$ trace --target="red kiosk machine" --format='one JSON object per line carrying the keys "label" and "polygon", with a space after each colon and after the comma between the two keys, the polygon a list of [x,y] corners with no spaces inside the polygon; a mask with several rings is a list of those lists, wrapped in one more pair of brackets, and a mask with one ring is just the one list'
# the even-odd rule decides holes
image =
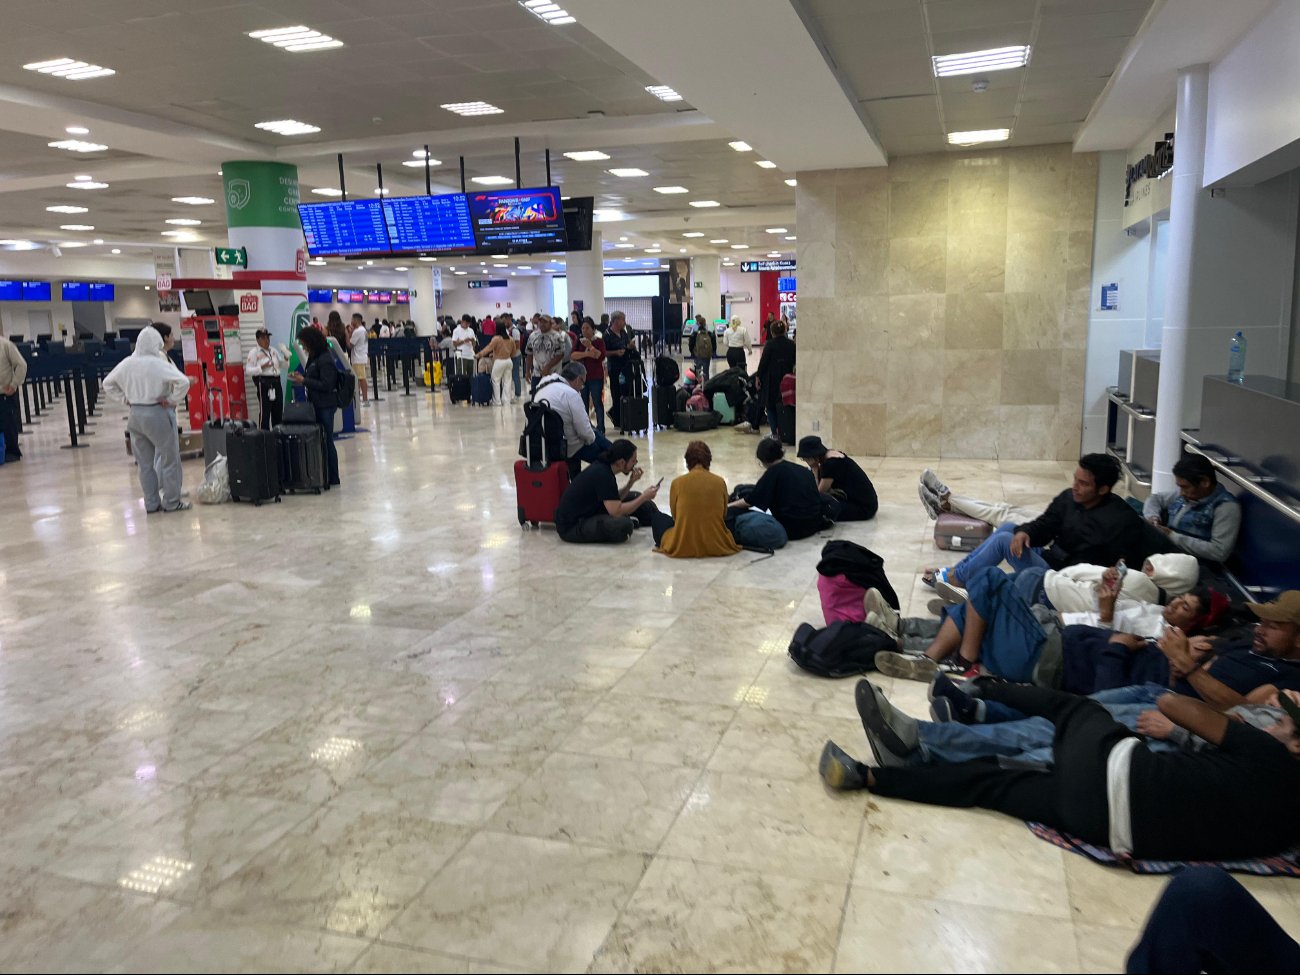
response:
{"label": "red kiosk machine", "polygon": [[222,306],[213,304],[213,296],[233,299],[230,280],[175,279],[172,288],[181,291],[187,313],[180,323],[180,336],[186,374],[194,378],[187,400],[189,423],[192,430],[198,430],[210,419],[248,420],[244,363],[239,334],[240,324],[238,314],[221,315]]}

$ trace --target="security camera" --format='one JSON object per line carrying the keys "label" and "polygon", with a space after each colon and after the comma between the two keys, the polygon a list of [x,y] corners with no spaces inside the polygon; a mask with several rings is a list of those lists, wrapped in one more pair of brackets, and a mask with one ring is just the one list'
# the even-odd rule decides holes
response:
{"label": "security camera", "polygon": [[52,254],[57,258],[62,258],[62,252],[60,248],[56,245],[51,247]]}

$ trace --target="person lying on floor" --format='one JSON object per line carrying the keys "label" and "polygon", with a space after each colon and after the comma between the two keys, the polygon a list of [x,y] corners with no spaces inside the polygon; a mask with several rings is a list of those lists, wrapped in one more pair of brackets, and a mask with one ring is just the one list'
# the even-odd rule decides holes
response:
{"label": "person lying on floor", "polygon": [[1098,611],[1098,588],[1104,582],[1110,582],[1119,574],[1118,610],[1124,610],[1137,603],[1166,605],[1175,597],[1191,591],[1198,583],[1201,568],[1195,557],[1182,553],[1163,553],[1152,555],[1143,562],[1138,572],[1129,567],[1121,575],[1115,566],[1102,566],[1084,563],[1060,569],[1027,569],[1017,573],[1017,583],[1031,602],[1041,602],[1062,614]]}
{"label": "person lying on floor", "polygon": [[1015,572],[1032,567],[1058,569],[1082,563],[1110,566],[1122,559],[1132,566],[1142,565],[1147,553],[1144,524],[1134,509],[1112,491],[1122,472],[1116,459],[1105,454],[1087,454],[1080,457],[1071,488],[1059,494],[1040,517],[1018,524],[1006,522],[955,566],[927,570],[922,580],[953,600],[965,597],[960,591],[978,570],[1007,561]]}
{"label": "person lying on floor", "polygon": [[[1032,604],[1017,585],[1018,576],[1009,576],[994,566],[978,571],[971,579],[966,603],[945,607],[944,619],[933,641],[920,656],[886,651],[876,656],[877,669],[889,676],[928,681],[943,663],[959,672],[977,670],[1014,680],[1031,680],[1046,641],[1051,640],[1065,648],[1047,607]],[[1095,621],[1111,626],[1140,628],[1145,636],[1155,636],[1171,625],[1192,633],[1211,622],[1227,603],[1226,598],[1207,590],[1179,596],[1165,608],[1136,609],[1122,618],[1114,614],[1115,588],[1107,587],[1100,596],[1102,608]]]}
{"label": "person lying on floor", "polygon": [[1049,720],[1054,726],[1052,769],[1005,768],[998,758],[979,758],[954,764],[898,765],[890,757],[910,750],[894,728],[896,713],[881,690],[863,679],[856,688],[856,702],[877,767],[857,761],[831,740],[826,742],[818,766],[824,782],[833,789],[867,789],[875,795],[946,806],[985,808],[1067,832],[1086,842],[1110,848],[1115,854],[1154,859],[1215,860],[1276,855],[1300,843],[1300,818],[1293,813],[1300,798],[1300,739],[1297,735],[1300,693],[1278,700],[1287,713],[1264,730],[1223,715],[1204,702],[1170,693],[1159,698],[1158,710],[1172,722],[1216,747],[1193,752],[1157,753],[1109,715],[1100,703],[1079,696],[1025,685],[994,683],[982,690],[985,698]]}

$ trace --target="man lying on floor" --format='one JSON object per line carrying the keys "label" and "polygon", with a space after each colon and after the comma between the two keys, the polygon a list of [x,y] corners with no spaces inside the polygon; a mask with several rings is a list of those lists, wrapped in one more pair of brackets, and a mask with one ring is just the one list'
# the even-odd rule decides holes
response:
{"label": "man lying on floor", "polygon": [[1276,855],[1300,843],[1300,818],[1293,813],[1300,798],[1300,693],[1282,692],[1278,703],[1286,713],[1263,730],[1228,717],[1201,701],[1168,692],[1158,700],[1159,711],[1173,723],[1215,746],[1192,752],[1155,752],[1095,701],[1067,693],[1024,685],[994,683],[982,689],[983,698],[1047,720],[1055,726],[1052,769],[1006,768],[998,758],[979,758],[954,764],[887,765],[887,752],[907,749],[890,724],[896,713],[879,689],[863,679],[856,688],[857,706],[878,767],[868,767],[828,740],[818,766],[824,782],[834,789],[866,789],[877,795],[953,807],[982,807],[1068,832],[1081,840],[1140,858],[1214,860]]}

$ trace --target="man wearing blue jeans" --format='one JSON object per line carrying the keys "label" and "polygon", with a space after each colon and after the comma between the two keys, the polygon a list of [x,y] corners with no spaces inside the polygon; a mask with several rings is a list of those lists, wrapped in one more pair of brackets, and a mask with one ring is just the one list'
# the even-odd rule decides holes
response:
{"label": "man wearing blue jeans", "polygon": [[1059,569],[1078,564],[1114,565],[1121,558],[1138,567],[1146,557],[1142,517],[1113,491],[1121,472],[1118,462],[1107,454],[1087,454],[1080,458],[1071,489],[1060,493],[1040,517],[1022,525],[1005,524],[955,566],[935,571],[930,581],[947,599],[965,598],[958,590],[980,570],[1008,561],[1014,571],[1033,567]]}

